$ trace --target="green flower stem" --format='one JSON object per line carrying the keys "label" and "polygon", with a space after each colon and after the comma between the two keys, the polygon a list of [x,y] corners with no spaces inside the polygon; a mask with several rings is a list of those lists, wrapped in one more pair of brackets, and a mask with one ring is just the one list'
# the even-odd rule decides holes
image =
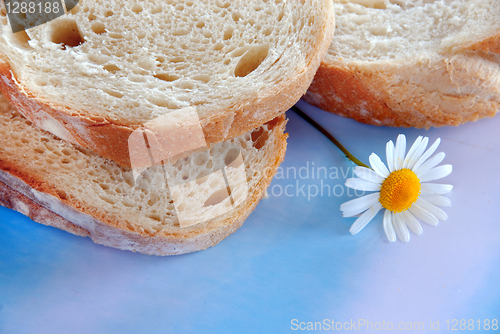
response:
{"label": "green flower stem", "polygon": [[293,106],[291,109],[301,117],[311,124],[337,146],[346,156],[350,160],[359,166],[371,168],[365,164],[352,155],[338,140],[320,125],[301,110],[297,106]]}

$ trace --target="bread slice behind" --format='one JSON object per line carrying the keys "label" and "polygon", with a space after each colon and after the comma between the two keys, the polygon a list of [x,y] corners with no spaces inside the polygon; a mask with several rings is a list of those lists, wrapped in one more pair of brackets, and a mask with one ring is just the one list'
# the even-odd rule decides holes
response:
{"label": "bread slice behind", "polygon": [[[188,253],[213,246],[240,227],[262,197],[284,156],[286,147],[285,118],[281,116],[255,130],[219,144],[214,144],[209,151],[195,153],[172,164],[150,167],[135,180],[131,168],[123,167],[88,150],[80,148],[57,138],[51,134],[34,126],[14,109],[4,97],[0,96],[0,203],[26,215],[38,222],[57,227],[78,235],[89,236],[94,242],[121,249],[156,255],[168,255]],[[241,189],[233,188],[236,169],[230,169],[239,153],[243,157],[241,165],[247,192],[237,198],[237,193],[242,194]],[[178,213],[186,213],[202,199],[209,197],[191,216],[198,214],[199,220],[197,224],[183,226]],[[226,168],[226,183],[217,177],[216,164],[222,162]],[[172,176],[187,182],[178,187],[172,183]],[[231,187],[229,196],[219,192],[227,188],[227,183]]]}
{"label": "bread slice behind", "polygon": [[500,5],[497,1],[477,0],[471,1],[459,0],[433,1],[425,0],[339,0],[335,2],[336,22],[336,34],[304,100],[323,109],[369,124],[426,128],[433,126],[456,125],[495,115],[500,106],[500,22],[497,18],[500,14]]}

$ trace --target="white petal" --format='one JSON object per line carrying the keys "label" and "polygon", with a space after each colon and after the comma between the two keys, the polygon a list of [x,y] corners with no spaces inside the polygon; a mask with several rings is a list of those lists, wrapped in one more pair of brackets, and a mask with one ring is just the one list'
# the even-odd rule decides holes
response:
{"label": "white petal", "polygon": [[424,137],[421,142],[416,151],[413,155],[408,164],[407,168],[412,169],[414,169],[413,168],[417,162],[421,157],[425,150],[427,146],[429,138],[428,137]]}
{"label": "white petal", "polygon": [[391,139],[386,145],[386,155],[387,165],[390,172],[392,172],[395,170],[394,167],[394,144]]}
{"label": "white petal", "polygon": [[441,152],[435,155],[417,168],[413,170],[417,176],[424,174],[431,169],[437,166],[445,157],[446,156],[444,152]]}
{"label": "white petal", "polygon": [[349,178],[351,179],[347,179],[345,185],[349,188],[356,189],[354,190],[371,191],[380,191],[381,187],[381,183],[375,183],[371,182],[358,178]]}
{"label": "white petal", "polygon": [[428,202],[437,206],[445,207],[450,206],[451,206],[451,201],[449,198],[439,195],[422,195],[421,198]]}
{"label": "white petal", "polygon": [[351,217],[356,215],[366,210],[375,204],[379,201],[380,193],[374,193],[358,198],[354,199],[344,203],[340,207],[341,211],[343,211],[343,217]]}
{"label": "white petal", "polygon": [[369,161],[371,166],[376,173],[382,177],[385,178],[390,175],[389,171],[379,157],[379,156],[374,153],[372,153],[369,158]]}
{"label": "white petal", "polygon": [[413,157],[419,148],[423,138],[422,136],[419,136],[415,141],[408,152],[405,158],[402,169],[403,168],[409,168],[410,161],[412,161]]}
{"label": "white petal", "polygon": [[382,184],[381,183],[385,180],[373,170],[372,169],[360,166],[356,166],[354,170],[354,173],[360,178],[370,182],[378,183]]}
{"label": "white petal", "polygon": [[437,226],[439,222],[439,221],[434,215],[420,207],[416,202],[409,210],[411,213],[424,222],[428,224],[433,226]]}
{"label": "white petal", "polygon": [[422,183],[421,186],[421,194],[444,194],[448,193],[453,189],[452,185],[443,184],[429,183]]}
{"label": "white petal", "polygon": [[408,229],[401,213],[395,213],[393,214],[394,218],[394,228],[397,235],[400,240],[404,242],[409,242],[410,238],[409,230]]}
{"label": "white petal", "polygon": [[397,139],[396,142],[394,154],[394,166],[395,170],[397,170],[402,169],[405,157],[406,147],[406,138],[404,134],[400,134]]}
{"label": "white petal", "polygon": [[408,211],[404,211],[403,213],[402,211],[403,218],[406,223],[406,224],[411,231],[417,235],[420,235],[423,231],[422,227],[418,221],[413,215],[412,213]]}
{"label": "white petal", "polygon": [[415,164],[412,169],[412,170],[416,170],[421,165],[433,154],[439,145],[441,141],[439,137],[432,145],[419,159]]}
{"label": "white petal", "polygon": [[419,198],[416,204],[417,204],[423,209],[427,211],[433,215],[438,219],[441,221],[445,221],[448,217],[448,216],[445,211],[421,198]]}
{"label": "white petal", "polygon": [[449,175],[452,171],[452,165],[447,164],[449,165],[444,165],[436,167],[418,176],[420,182],[424,182],[431,181],[443,178]]}
{"label": "white petal", "polygon": [[383,206],[379,203],[376,203],[375,205],[370,208],[359,217],[353,224],[350,229],[351,234],[356,234],[364,228],[375,216],[380,210]]}
{"label": "white petal", "polygon": [[388,210],[385,210],[384,214],[383,223],[384,230],[389,241],[391,242],[395,242],[396,240],[396,234],[393,225],[393,221],[392,212]]}

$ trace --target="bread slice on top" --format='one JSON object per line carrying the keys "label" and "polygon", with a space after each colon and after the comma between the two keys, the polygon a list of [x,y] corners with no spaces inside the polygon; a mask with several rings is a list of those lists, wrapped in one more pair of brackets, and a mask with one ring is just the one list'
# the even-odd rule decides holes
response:
{"label": "bread slice on top", "polygon": [[325,110],[369,124],[426,128],[433,126],[456,125],[495,115],[500,108],[500,19],[500,2],[491,0],[336,0],[335,4],[336,22],[336,32],[331,45],[304,100]]}
{"label": "bread slice on top", "polygon": [[[135,180],[131,167],[121,167],[114,161],[103,158],[95,153],[59,139],[51,134],[34,126],[19,113],[0,94],[0,204],[18,211],[40,223],[56,227],[81,236],[89,236],[94,242],[121,249],[156,255],[170,255],[187,253],[207,248],[216,244],[240,227],[262,197],[284,156],[286,147],[285,122],[284,114],[252,131],[227,141],[212,145],[209,151],[195,153],[174,163],[150,167]],[[243,177],[242,187],[233,187],[241,173]],[[221,177],[221,170],[225,170],[225,177]]]}
{"label": "bread slice on top", "polygon": [[330,43],[335,28],[332,0],[201,0],[138,1],[134,0],[80,0],[77,6],[65,15],[27,30],[13,33],[4,9],[0,18],[0,88],[27,119],[62,139],[92,150],[124,166],[130,166],[127,140],[132,132],[153,119],[186,107],[195,107],[208,144],[220,142],[243,134],[273,119],[288,109],[305,93]]}

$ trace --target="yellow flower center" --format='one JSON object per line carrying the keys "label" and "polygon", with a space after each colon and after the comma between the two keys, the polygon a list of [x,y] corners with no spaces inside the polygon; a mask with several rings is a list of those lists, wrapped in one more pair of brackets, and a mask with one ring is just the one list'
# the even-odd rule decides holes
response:
{"label": "yellow flower center", "polygon": [[400,212],[408,210],[418,198],[420,194],[421,186],[420,181],[415,173],[409,169],[403,169],[392,172],[382,183],[380,194],[380,198],[379,200],[383,207],[392,212]]}

